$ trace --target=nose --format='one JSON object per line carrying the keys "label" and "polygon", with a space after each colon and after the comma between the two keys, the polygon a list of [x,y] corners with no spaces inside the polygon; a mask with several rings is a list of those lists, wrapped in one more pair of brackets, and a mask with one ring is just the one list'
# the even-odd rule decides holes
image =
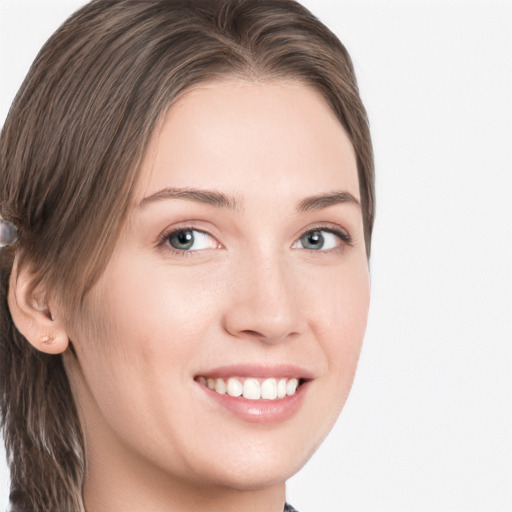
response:
{"label": "nose", "polygon": [[238,338],[253,339],[269,344],[278,343],[297,336],[304,332],[307,326],[307,318],[306,313],[301,306],[301,295],[299,291],[300,282],[295,278],[293,268],[280,258],[267,255],[261,255],[257,258],[245,259],[243,263],[233,270],[230,293],[231,297],[223,321],[225,330],[230,334]]}

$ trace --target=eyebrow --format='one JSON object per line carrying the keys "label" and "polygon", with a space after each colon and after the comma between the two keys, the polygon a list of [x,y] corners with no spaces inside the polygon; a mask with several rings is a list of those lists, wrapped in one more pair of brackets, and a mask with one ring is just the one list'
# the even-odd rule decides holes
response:
{"label": "eyebrow", "polygon": [[167,187],[145,198],[139,203],[139,207],[143,207],[150,203],[170,199],[179,199],[197,202],[213,206],[219,208],[226,208],[234,210],[239,210],[239,204],[234,196],[230,196],[219,191],[188,188],[179,188]]}
{"label": "eyebrow", "polygon": [[349,192],[345,191],[338,191],[340,192],[325,193],[308,197],[300,201],[297,207],[297,212],[302,213],[315,210],[319,210],[327,208],[333,205],[349,203],[360,207],[360,202],[356,197]]}
{"label": "eyebrow", "polygon": [[[235,197],[219,191],[202,189],[167,187],[143,199],[138,206],[143,208],[150,203],[171,199],[178,199],[191,201],[209,205],[218,208],[225,208],[237,211],[241,209],[241,204]],[[324,193],[305,198],[299,202],[296,208],[297,212],[301,213],[328,208],[333,205],[349,203],[360,207],[360,202],[356,197],[349,192],[345,191],[336,191],[338,192]]]}

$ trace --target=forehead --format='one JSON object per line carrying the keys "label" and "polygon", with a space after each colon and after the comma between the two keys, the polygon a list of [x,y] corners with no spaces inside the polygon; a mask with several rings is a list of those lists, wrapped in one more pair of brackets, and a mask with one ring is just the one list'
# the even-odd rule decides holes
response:
{"label": "forehead", "polygon": [[353,147],[344,129],[322,96],[310,87],[293,81],[263,82],[233,81],[205,83],[189,90],[173,104],[152,136],[145,158],[137,194],[138,199],[153,194],[164,187],[219,188],[239,198],[243,202],[257,197],[263,183],[268,197],[269,191],[285,193],[289,196],[344,189],[359,198],[357,167]]}

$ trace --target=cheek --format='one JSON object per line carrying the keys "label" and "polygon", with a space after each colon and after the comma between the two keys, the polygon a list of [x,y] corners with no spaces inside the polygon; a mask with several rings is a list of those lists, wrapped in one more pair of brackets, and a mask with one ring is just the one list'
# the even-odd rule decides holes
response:
{"label": "cheek", "polygon": [[203,276],[195,269],[173,269],[169,267],[154,265],[146,265],[138,275],[128,280],[119,279],[115,277],[109,281],[114,284],[107,292],[107,302],[113,325],[113,333],[120,343],[131,350],[135,349],[148,357],[152,355],[158,358],[168,349],[174,352],[186,349],[194,338],[201,339],[200,333],[207,328],[214,311],[216,297],[211,287],[206,284],[207,276]]}
{"label": "cheek", "polygon": [[346,276],[344,282],[347,286],[339,290],[333,299],[333,303],[338,304],[338,312],[340,325],[339,329],[342,334],[339,344],[333,344],[333,350],[337,356],[336,360],[346,368],[349,366],[351,370],[351,380],[355,372],[367,324],[370,299],[370,288],[368,272],[366,265],[357,272],[352,273]]}
{"label": "cheek", "polygon": [[318,290],[310,302],[313,311],[310,316],[314,332],[325,356],[327,367],[326,375],[329,379],[332,394],[338,401],[340,396],[346,398],[354,377],[366,328],[370,299],[370,290],[369,277],[366,260],[361,260],[361,264],[348,266],[338,272],[331,272],[329,276],[325,276],[324,286],[318,286]]}
{"label": "cheek", "polygon": [[309,306],[304,305],[305,311],[311,310],[310,318],[316,332],[323,333],[319,336],[334,347],[349,346],[360,343],[365,330],[368,315],[370,296],[370,288],[368,268],[365,259],[361,258],[353,262],[349,261],[346,265],[341,265],[335,269],[329,268],[312,273],[306,281],[311,282],[305,296]]}
{"label": "cheek", "polygon": [[[80,400],[83,404],[90,422],[105,422],[129,444],[153,454],[153,458],[159,458],[153,446],[144,448],[142,441],[150,431],[164,439],[168,433],[187,421],[181,412],[185,404],[190,402],[192,366],[202,352],[203,342],[209,338],[214,307],[216,303],[215,287],[205,285],[206,276],[195,270],[176,272],[169,268],[146,265],[135,274],[136,264],[131,261],[126,268],[118,263],[114,271],[105,274],[88,299],[88,318],[98,327],[93,337],[82,334],[78,349],[81,372],[85,382],[79,385],[81,392]],[[187,424],[180,430],[189,431],[191,426]]]}

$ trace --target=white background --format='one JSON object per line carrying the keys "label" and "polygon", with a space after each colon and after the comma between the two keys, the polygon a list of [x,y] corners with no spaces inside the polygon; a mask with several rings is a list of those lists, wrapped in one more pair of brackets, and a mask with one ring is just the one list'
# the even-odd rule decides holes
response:
{"label": "white background", "polygon": [[[353,57],[363,97],[370,116],[376,156],[378,212],[371,265],[373,297],[368,332],[352,394],[338,424],[320,450],[288,486],[288,499],[302,512],[388,511],[397,512],[439,511],[482,512],[512,511],[512,226],[512,62],[512,1],[368,1],[306,0],[305,4],[336,32]],[[60,23],[83,2],[72,0],[0,0],[0,120],[3,124],[8,107],[39,47]],[[7,468],[0,466],[0,511],[7,501]]]}

